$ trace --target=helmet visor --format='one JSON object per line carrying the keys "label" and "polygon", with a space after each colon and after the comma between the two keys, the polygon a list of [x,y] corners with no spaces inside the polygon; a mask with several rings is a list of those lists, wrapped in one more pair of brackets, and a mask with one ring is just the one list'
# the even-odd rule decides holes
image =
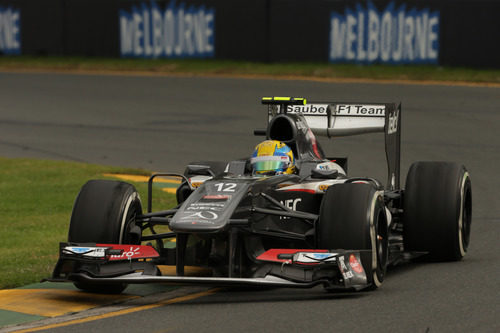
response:
{"label": "helmet visor", "polygon": [[255,157],[251,159],[251,163],[253,171],[257,173],[267,172],[272,171],[283,171],[287,169],[290,163],[289,157],[285,156],[258,156],[260,157]]}

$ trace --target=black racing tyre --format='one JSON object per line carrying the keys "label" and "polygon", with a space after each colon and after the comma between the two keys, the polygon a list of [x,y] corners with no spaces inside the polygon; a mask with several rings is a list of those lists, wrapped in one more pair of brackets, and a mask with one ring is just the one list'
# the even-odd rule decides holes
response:
{"label": "black racing tyre", "polygon": [[317,240],[319,248],[334,250],[338,249],[351,250],[370,250],[371,252],[361,252],[361,258],[362,263],[367,275],[368,289],[376,289],[381,286],[385,276],[388,257],[388,231],[387,220],[382,192],[376,190],[373,185],[350,183],[331,186],[325,194],[322,200],[317,228]]}
{"label": "black racing tyre", "polygon": [[404,247],[406,251],[425,252],[429,253],[423,258],[433,261],[455,261],[460,260],[465,256],[469,244],[471,225],[472,201],[471,181],[469,174],[463,165],[447,162],[416,162],[411,166],[407,176],[404,197],[403,229]]}
{"label": "black racing tyre", "polygon": [[[135,224],[135,216],[143,214],[140,198],[134,186],[120,181],[100,180],[90,180],[80,190],[73,207],[68,236],[68,242],[81,243],[136,244],[141,244],[141,228]],[[120,293],[126,288],[126,284],[92,284],[81,282],[75,282],[76,287],[86,291],[102,293]]]}

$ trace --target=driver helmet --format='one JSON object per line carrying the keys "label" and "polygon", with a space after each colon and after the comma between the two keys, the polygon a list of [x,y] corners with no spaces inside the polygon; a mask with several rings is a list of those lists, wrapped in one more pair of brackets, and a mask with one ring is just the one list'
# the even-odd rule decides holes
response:
{"label": "driver helmet", "polygon": [[292,174],[295,170],[295,161],[292,150],[285,143],[274,140],[266,140],[257,145],[253,153],[250,161],[253,174],[262,175]]}

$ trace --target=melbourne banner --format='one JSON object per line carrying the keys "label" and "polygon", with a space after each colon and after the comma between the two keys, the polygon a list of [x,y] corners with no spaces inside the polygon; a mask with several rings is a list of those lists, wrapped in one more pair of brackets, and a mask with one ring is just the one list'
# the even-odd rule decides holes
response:
{"label": "melbourne banner", "polygon": [[20,29],[20,10],[9,7],[5,8],[0,6],[0,54],[21,54]]}
{"label": "melbourne banner", "polygon": [[190,57],[213,57],[215,33],[214,29],[215,15],[215,10],[206,8],[202,5],[197,7],[193,5],[188,6],[184,3],[177,4],[173,1],[163,9],[153,0],[149,4],[143,3],[139,6],[132,6],[131,12],[119,10],[120,46],[121,55],[125,57],[142,57],[146,58],[175,57],[179,58]]}
{"label": "melbourne banner", "polygon": [[413,8],[407,10],[405,3],[398,7],[392,2],[381,12],[369,1],[366,9],[358,3],[355,9],[346,8],[344,13],[332,12],[330,16],[330,46],[329,61],[334,62],[380,63],[391,63],[395,64],[408,63],[437,63],[439,52],[439,30],[440,16],[438,11],[431,12],[428,8],[420,10]]}

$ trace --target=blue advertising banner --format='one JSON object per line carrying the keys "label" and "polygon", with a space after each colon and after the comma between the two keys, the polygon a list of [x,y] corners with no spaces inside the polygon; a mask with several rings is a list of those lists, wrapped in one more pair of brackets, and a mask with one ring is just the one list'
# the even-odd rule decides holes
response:
{"label": "blue advertising banner", "polygon": [[21,54],[20,26],[20,10],[12,7],[0,7],[0,54],[5,54],[9,55],[14,54]]}
{"label": "blue advertising banner", "polygon": [[165,8],[161,8],[157,2],[153,1],[149,3],[143,3],[139,6],[132,6],[131,12],[121,9],[119,13],[120,47],[120,53],[122,57],[160,58],[165,57],[171,58],[204,57],[213,57],[215,53],[214,41],[215,37],[215,9],[203,6],[187,5],[182,2],[177,5],[175,1],[171,1]]}
{"label": "blue advertising banner", "polygon": [[432,64],[444,66],[470,66],[476,68],[500,68],[498,36],[500,32],[500,1],[496,0],[307,0],[254,0],[250,1],[214,0],[0,0],[0,55],[51,55],[156,58],[213,58],[231,60],[272,62],[296,61],[369,64]]}
{"label": "blue advertising banner", "polygon": [[383,11],[378,11],[372,2],[368,2],[366,8],[358,3],[354,8],[347,7],[343,13],[331,12],[330,17],[330,33],[329,58],[330,62],[381,63],[401,64],[416,63],[426,63],[437,64],[439,56],[439,33],[440,15],[439,11],[431,11],[427,8],[419,10],[415,8],[407,9],[405,3],[396,8],[395,3],[391,1]]}

